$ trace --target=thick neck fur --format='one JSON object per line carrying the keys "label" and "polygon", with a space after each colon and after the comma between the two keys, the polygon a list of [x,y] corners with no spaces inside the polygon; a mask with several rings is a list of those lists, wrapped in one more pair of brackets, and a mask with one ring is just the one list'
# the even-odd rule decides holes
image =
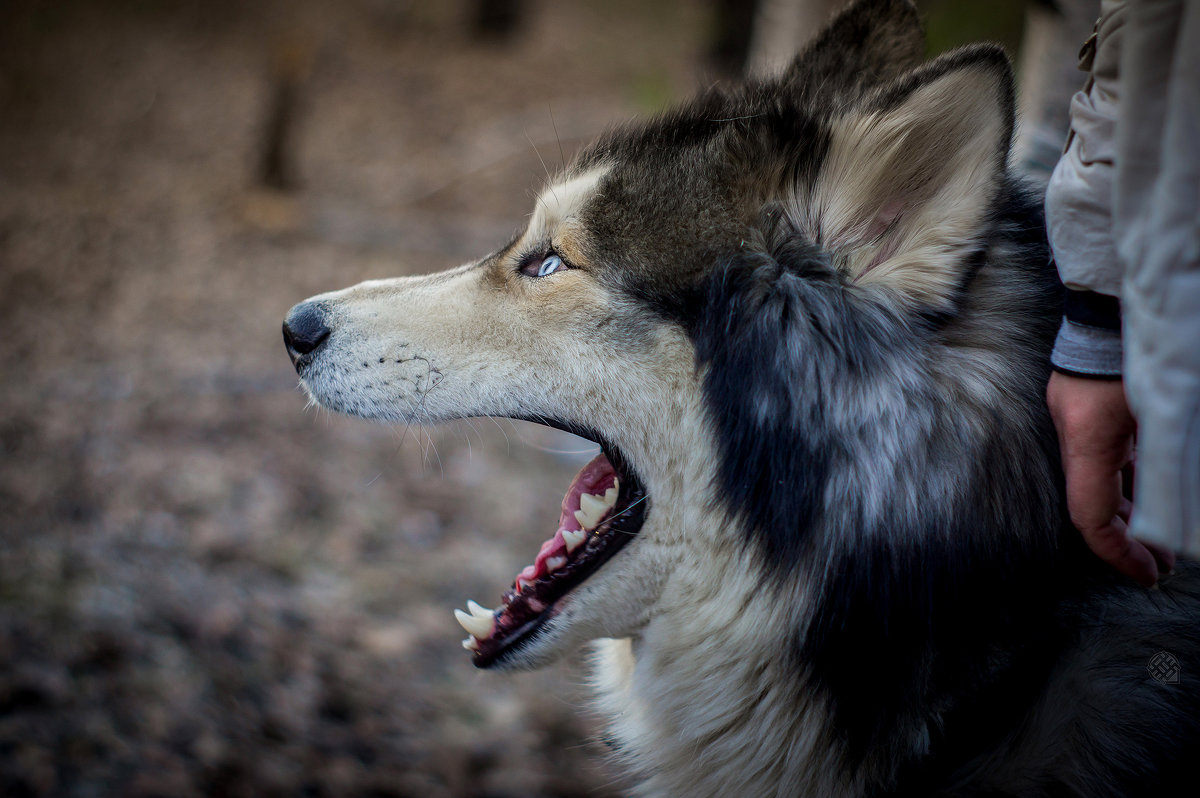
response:
{"label": "thick neck fur", "polygon": [[667,572],[647,620],[633,638],[601,641],[594,646],[597,705],[608,721],[608,735],[624,769],[635,775],[631,795],[709,797],[792,794],[834,796],[855,794],[834,765],[836,742],[828,737],[827,706],[796,665],[791,630],[800,629],[812,604],[800,590],[790,591],[786,600],[768,600],[765,594],[785,595],[763,581],[762,562],[731,524],[710,489],[717,484],[718,456],[699,392],[679,388],[672,403],[663,398],[663,407],[679,407],[668,422],[644,433],[659,444],[647,448],[638,459],[657,512],[668,511],[669,527],[657,530],[656,550],[643,556],[659,558]]}
{"label": "thick neck fur", "polygon": [[[643,779],[638,794],[671,796],[774,795],[856,795],[895,785],[900,770],[939,752],[981,700],[980,683],[1015,679],[1038,665],[1023,659],[1024,638],[1034,639],[1053,599],[1038,585],[1051,583],[1059,515],[1053,477],[1053,447],[1040,401],[1047,337],[1053,330],[1053,293],[1030,259],[1017,260],[1011,240],[1027,233],[1018,216],[996,220],[992,248],[983,252],[954,318],[913,319],[887,309],[886,303],[853,295],[814,249],[753,253],[718,273],[708,299],[719,315],[701,322],[695,336],[710,418],[719,444],[713,481],[686,481],[692,493],[659,505],[682,509],[671,524],[696,540],[695,556],[685,541],[652,618],[636,639],[601,644],[600,685],[620,754]],[[993,597],[1014,580],[1028,580],[1028,592],[1001,607]],[[994,661],[991,673],[960,667],[965,662]],[[988,657],[999,645],[1016,653],[1002,662]]]}
{"label": "thick neck fur", "polygon": [[[708,797],[798,795],[845,796],[858,794],[861,789],[839,765],[836,741],[830,738],[827,704],[786,653],[787,625],[796,623],[799,607],[761,601],[762,585],[733,558],[724,575],[701,570],[677,574],[655,618],[636,639],[601,641],[595,650],[599,707],[607,715],[617,757],[637,779],[632,791],[635,795]],[[687,597],[673,602],[669,595]]]}

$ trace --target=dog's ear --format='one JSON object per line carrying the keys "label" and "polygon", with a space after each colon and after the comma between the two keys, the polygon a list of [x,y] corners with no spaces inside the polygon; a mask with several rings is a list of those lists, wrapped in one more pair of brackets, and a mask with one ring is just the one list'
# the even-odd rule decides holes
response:
{"label": "dog's ear", "polygon": [[908,0],[858,0],[837,14],[826,28],[795,58],[783,77],[784,91],[803,105],[818,97],[832,99],[856,96],[866,89],[902,74],[920,64],[924,48],[924,36],[916,7]]}
{"label": "dog's ear", "polygon": [[989,222],[988,210],[1004,179],[1014,116],[1012,75],[1006,55],[997,46],[977,45],[947,54],[877,90],[830,124],[827,151],[814,178],[796,186],[787,210],[800,231],[832,254],[834,264],[853,284],[885,286],[909,304],[936,312],[950,309]]}

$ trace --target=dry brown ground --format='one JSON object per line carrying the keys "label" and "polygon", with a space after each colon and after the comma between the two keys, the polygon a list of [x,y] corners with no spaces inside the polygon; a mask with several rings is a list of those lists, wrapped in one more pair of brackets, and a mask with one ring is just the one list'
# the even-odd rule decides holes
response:
{"label": "dry brown ground", "polygon": [[[608,123],[684,93],[700,79],[707,10],[702,3],[537,2],[530,23],[509,46],[481,45],[465,34],[465,5],[399,0],[21,2],[0,7],[0,689],[0,795],[77,796],[606,796],[620,789],[591,736],[598,729],[585,709],[582,660],[522,676],[480,674],[469,665],[450,611],[471,596],[490,603],[552,529],[559,499],[582,456],[555,452],[579,443],[537,428],[484,420],[420,436],[307,410],[280,342],[279,320],[295,300],[358,280],[449,266],[491,250],[519,224],[544,173],[533,144],[551,166]],[[284,195],[254,187],[275,61],[282,57],[305,71],[294,130],[297,191]]]}

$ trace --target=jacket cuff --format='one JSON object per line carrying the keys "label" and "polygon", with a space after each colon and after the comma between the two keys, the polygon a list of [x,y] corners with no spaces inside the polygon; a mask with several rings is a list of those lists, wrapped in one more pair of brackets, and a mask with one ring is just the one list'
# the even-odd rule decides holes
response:
{"label": "jacket cuff", "polygon": [[1056,370],[1075,376],[1103,379],[1119,379],[1122,375],[1122,343],[1120,330],[1083,324],[1064,317],[1051,356],[1051,363]]}

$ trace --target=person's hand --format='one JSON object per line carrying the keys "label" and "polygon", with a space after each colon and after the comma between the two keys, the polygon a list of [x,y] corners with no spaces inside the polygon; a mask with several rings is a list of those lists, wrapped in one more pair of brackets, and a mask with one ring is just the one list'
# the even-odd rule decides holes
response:
{"label": "person's hand", "polygon": [[1133,507],[1130,499],[1136,423],[1128,406],[1122,381],[1081,378],[1053,372],[1047,387],[1047,401],[1058,435],[1066,481],[1068,510],[1072,521],[1095,554],[1126,575],[1147,586],[1154,585],[1160,573],[1168,573],[1174,567],[1174,554],[1168,550],[1136,540],[1129,535],[1128,524]]}

